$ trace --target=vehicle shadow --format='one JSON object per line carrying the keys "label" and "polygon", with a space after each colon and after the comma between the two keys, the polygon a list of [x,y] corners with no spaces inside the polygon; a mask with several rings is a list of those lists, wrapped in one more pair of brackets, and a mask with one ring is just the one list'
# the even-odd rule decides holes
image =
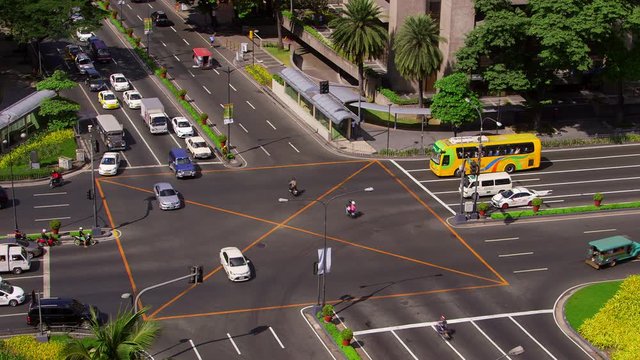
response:
{"label": "vehicle shadow", "polygon": [[136,223],[147,218],[152,210],[153,210],[153,207],[152,202],[155,201],[155,196],[150,196],[148,197],[143,200],[147,202],[146,210],[145,208],[145,213],[140,217],[136,219],[129,221],[124,222],[115,227],[115,229],[120,229],[127,226],[128,225]]}

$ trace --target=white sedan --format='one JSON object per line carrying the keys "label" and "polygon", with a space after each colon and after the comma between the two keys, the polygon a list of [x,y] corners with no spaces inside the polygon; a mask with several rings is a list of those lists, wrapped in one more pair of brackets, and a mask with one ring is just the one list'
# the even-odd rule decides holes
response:
{"label": "white sedan", "polygon": [[171,122],[173,129],[177,136],[181,138],[190,137],[194,135],[194,131],[189,121],[184,117],[173,117]]}
{"label": "white sedan", "polygon": [[12,285],[5,281],[0,277],[0,305],[9,305],[13,307],[17,306],[25,301],[25,294],[23,289],[19,287]]}
{"label": "white sedan", "polygon": [[130,109],[137,109],[141,107],[141,101],[142,97],[140,93],[136,90],[128,90],[130,91],[125,91],[123,94],[123,100],[127,105]]}
{"label": "white sedan", "polygon": [[125,91],[131,89],[130,84],[126,77],[122,74],[120,73],[111,74],[109,79],[112,87],[115,91]]}
{"label": "white sedan", "polygon": [[186,139],[187,148],[194,158],[208,158],[212,156],[212,152],[211,150],[202,137],[198,136],[194,136]]}
{"label": "white sedan", "polygon": [[95,35],[93,32],[83,29],[79,29],[78,31],[77,29],[76,35],[79,40],[79,41],[86,42],[92,37],[96,36]]}
{"label": "white sedan", "polygon": [[115,152],[106,152],[103,156],[98,169],[99,174],[104,176],[113,175],[117,175],[120,163],[119,154]]}
{"label": "white sedan", "polygon": [[220,261],[230,281],[238,282],[239,281],[248,281],[251,277],[251,270],[249,266],[249,260],[246,259],[238,248],[234,247],[226,247],[221,249],[220,254]]}
{"label": "white sedan", "polygon": [[501,193],[493,196],[491,200],[492,205],[497,208],[506,209],[510,207],[527,206],[531,206],[533,199],[547,195],[551,193],[551,191],[537,191],[528,189],[524,187],[517,187],[504,191]]}

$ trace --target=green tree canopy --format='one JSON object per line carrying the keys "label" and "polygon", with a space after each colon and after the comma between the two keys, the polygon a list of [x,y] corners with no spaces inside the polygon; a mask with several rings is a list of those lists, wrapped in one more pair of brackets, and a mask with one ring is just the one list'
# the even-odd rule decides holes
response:
{"label": "green tree canopy", "polygon": [[77,113],[80,109],[80,105],[68,99],[58,97],[45,100],[40,104],[40,108],[38,114],[46,119],[50,130],[59,130],[72,127],[75,123],[77,119]]}
{"label": "green tree canopy", "polygon": [[61,70],[55,70],[52,75],[38,82],[36,86],[37,90],[52,90],[56,92],[56,96],[59,96],[60,91],[67,89],[70,89],[78,85],[75,81],[69,79],[67,73]]}
{"label": "green tree canopy", "polygon": [[466,123],[470,123],[478,120],[478,111],[481,112],[482,106],[477,96],[469,87],[470,82],[466,74],[460,72],[456,72],[436,81],[435,85],[437,92],[432,99],[431,111],[433,116],[438,119],[443,123],[452,125],[455,137],[457,134],[457,129]]}

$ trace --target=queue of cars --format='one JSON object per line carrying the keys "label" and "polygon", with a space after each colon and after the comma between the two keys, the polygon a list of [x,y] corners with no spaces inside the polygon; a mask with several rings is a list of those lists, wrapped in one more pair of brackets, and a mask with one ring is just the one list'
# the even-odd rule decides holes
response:
{"label": "queue of cars", "polygon": [[505,210],[511,207],[531,206],[534,199],[549,195],[552,191],[538,191],[519,186],[514,187],[510,175],[505,172],[495,172],[491,173],[484,173],[477,175],[466,175],[459,189],[463,197],[477,199],[483,196],[492,196],[490,203],[496,208]]}

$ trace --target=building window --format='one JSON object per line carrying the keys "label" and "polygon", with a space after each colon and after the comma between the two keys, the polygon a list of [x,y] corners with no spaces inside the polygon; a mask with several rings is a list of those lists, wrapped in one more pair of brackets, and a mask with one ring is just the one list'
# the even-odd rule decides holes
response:
{"label": "building window", "polygon": [[298,101],[298,92],[288,84],[285,84],[285,93],[291,97],[297,104]]}
{"label": "building window", "polygon": [[310,101],[303,97],[300,97],[300,106],[308,113],[312,115],[313,115],[313,105]]}
{"label": "building window", "polygon": [[329,118],[321,111],[317,108],[316,107],[315,116],[316,120],[318,120],[327,130],[329,127]]}

